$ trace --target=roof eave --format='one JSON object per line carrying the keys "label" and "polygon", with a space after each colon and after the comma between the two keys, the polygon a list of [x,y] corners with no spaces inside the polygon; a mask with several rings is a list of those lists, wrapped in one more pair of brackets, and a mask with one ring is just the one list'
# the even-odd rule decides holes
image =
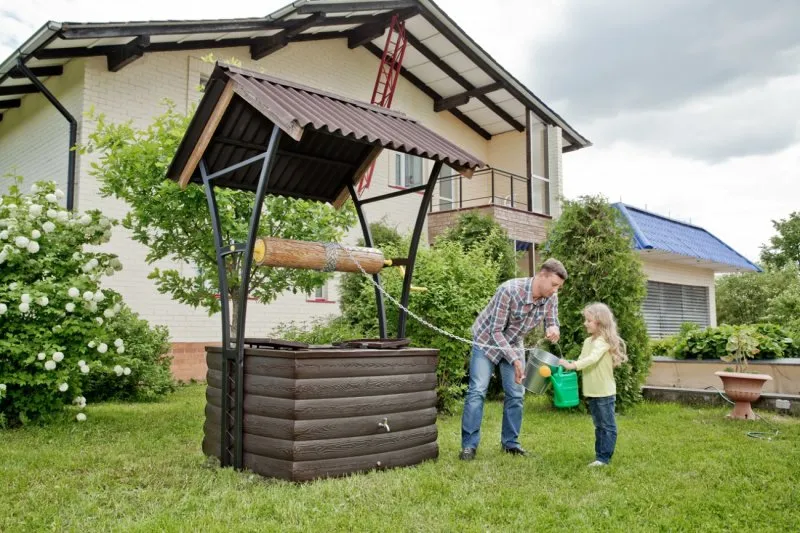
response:
{"label": "roof eave", "polygon": [[[680,264],[684,266],[693,266],[710,269],[717,273],[732,273],[755,272],[762,272],[762,269],[748,261],[749,266],[724,263],[701,257],[678,254],[669,250],[657,248],[651,248],[645,249],[637,248],[637,252],[644,257],[649,257],[654,260],[662,260],[668,262]],[[693,261],[695,265],[688,265],[686,261]]]}
{"label": "roof eave", "polygon": [[48,21],[27,40],[10,55],[0,66],[0,83],[4,80],[12,69],[17,65],[18,59],[22,58],[23,61],[51,39],[61,30],[62,24],[52,21]]}
{"label": "roof eave", "polygon": [[571,144],[563,151],[568,152],[591,146],[591,142],[566,122],[563,118],[550,108],[531,91],[508,72],[487,53],[443,11],[433,2],[429,0],[418,0],[422,7],[426,11],[451,32],[460,38],[472,52],[499,74],[519,95],[524,97],[528,106],[539,111],[552,121],[554,125],[561,127],[562,133],[566,135]]}

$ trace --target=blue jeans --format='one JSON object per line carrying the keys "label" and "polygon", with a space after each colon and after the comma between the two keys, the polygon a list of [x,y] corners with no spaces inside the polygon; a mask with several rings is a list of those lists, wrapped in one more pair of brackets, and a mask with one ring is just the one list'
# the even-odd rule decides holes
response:
{"label": "blue jeans", "polygon": [[589,398],[588,403],[595,428],[595,444],[596,460],[608,464],[614,452],[617,438],[617,427],[615,419],[615,396]]}
{"label": "blue jeans", "polygon": [[[466,396],[462,420],[462,448],[472,448],[477,449],[480,439],[480,431],[483,414],[483,407],[490,380],[495,364],[487,358],[482,348],[473,347],[470,363],[469,374],[469,384]],[[499,364],[500,372],[505,395],[503,410],[501,441],[502,446],[506,448],[517,448],[521,446],[518,440],[522,421],[522,410],[524,390],[521,384],[516,384],[514,380],[514,366],[502,358]]]}

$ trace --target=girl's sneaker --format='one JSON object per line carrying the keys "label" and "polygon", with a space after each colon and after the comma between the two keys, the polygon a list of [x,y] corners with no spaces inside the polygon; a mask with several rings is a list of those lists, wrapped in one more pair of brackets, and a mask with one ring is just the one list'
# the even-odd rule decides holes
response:
{"label": "girl's sneaker", "polygon": [[587,466],[592,468],[597,467],[604,467],[608,466],[608,464],[600,461],[598,460],[596,460],[594,461]]}

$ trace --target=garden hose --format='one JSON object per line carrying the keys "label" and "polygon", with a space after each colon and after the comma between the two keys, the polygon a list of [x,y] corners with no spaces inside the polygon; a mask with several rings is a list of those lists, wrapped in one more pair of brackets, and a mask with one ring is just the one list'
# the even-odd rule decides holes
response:
{"label": "garden hose", "polygon": [[[779,430],[773,425],[768,422],[765,418],[754,412],[757,419],[761,420],[769,426],[772,431],[769,432],[757,431],[746,432],[747,437],[765,439],[770,441],[779,434]],[[736,404],[728,398],[721,390],[713,386],[709,386],[704,389],[706,390],[713,389],[726,401],[732,405]]]}

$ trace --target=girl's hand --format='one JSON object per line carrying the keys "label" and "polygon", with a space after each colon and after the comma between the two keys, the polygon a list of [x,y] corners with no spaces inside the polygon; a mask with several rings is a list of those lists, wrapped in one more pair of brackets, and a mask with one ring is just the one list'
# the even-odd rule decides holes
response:
{"label": "girl's hand", "polygon": [[573,370],[577,369],[575,363],[573,363],[567,360],[563,359],[559,359],[559,365],[569,370]]}

